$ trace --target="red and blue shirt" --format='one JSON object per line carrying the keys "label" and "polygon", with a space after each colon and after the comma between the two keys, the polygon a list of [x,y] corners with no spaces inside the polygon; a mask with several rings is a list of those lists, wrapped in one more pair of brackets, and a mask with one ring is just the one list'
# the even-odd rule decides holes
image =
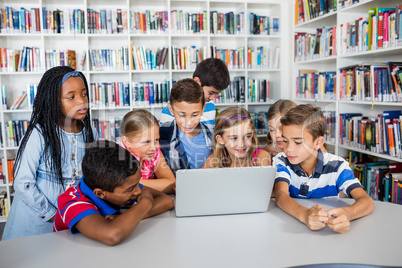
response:
{"label": "red and blue shirt", "polygon": [[112,215],[120,212],[120,206],[112,206],[96,196],[90,188],[85,183],[83,176],[80,182],[76,187],[71,187],[58,197],[58,209],[54,218],[53,231],[55,232],[67,229],[70,229],[73,234],[79,233],[75,226],[80,220],[89,215],[94,214],[99,214],[103,216]]}

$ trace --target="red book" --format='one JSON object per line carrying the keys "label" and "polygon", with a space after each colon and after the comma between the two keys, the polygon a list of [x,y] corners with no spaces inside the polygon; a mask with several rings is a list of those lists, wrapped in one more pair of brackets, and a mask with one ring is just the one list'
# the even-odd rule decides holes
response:
{"label": "red book", "polygon": [[35,18],[36,32],[39,32],[37,33],[41,32],[40,23],[40,15],[39,8],[35,8]]}
{"label": "red book", "polygon": [[378,26],[378,46],[376,47],[381,48],[383,47],[383,27],[384,13],[379,13]]}
{"label": "red book", "polygon": [[200,22],[199,20],[200,24],[200,32],[204,30],[203,27],[203,13],[200,13]]}
{"label": "red book", "polygon": [[116,106],[119,106],[119,84],[117,81],[115,84],[115,98]]}

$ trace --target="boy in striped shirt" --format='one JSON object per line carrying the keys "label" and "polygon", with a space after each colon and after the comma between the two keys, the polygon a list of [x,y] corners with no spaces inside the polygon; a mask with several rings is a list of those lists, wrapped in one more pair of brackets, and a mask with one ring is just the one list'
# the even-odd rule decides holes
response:
{"label": "boy in striped shirt", "polygon": [[[211,132],[213,131],[215,120],[216,111],[214,103],[212,102],[219,93],[223,90],[229,86],[230,80],[229,72],[225,62],[220,59],[216,58],[209,58],[202,61],[198,64],[196,69],[193,74],[193,80],[197,82],[203,89],[206,104],[203,113],[201,117],[201,122],[208,127]],[[174,117],[167,106],[165,106],[161,113],[161,117],[160,124],[173,121]]]}
{"label": "boy in striped shirt", "polygon": [[[320,149],[324,143],[325,125],[325,119],[320,108],[309,105],[299,105],[290,110],[286,115],[281,118],[284,151],[276,156],[273,161],[277,168],[277,172],[274,189],[276,204],[283,210],[307,225],[312,230],[319,230],[327,226],[339,233],[347,233],[350,227],[350,221],[370,214],[374,209],[374,202],[362,188],[360,183],[354,176],[347,162],[340,157],[327,153],[323,153]],[[349,207],[335,208],[325,211],[320,204],[307,208],[299,204],[291,198],[312,198],[337,197],[341,191],[351,197],[355,199],[355,203]]]}
{"label": "boy in striped shirt", "polygon": [[[174,204],[171,198],[163,193],[139,184],[141,173],[137,159],[123,148],[111,141],[103,140],[92,143],[86,151],[82,164],[84,176],[76,187],[71,187],[58,197],[58,209],[55,216],[53,228],[53,232],[70,229],[73,234],[80,233],[90,238],[111,246],[119,243],[132,233],[142,219],[162,213],[173,208]],[[129,208],[123,213],[119,210],[124,207]]]}

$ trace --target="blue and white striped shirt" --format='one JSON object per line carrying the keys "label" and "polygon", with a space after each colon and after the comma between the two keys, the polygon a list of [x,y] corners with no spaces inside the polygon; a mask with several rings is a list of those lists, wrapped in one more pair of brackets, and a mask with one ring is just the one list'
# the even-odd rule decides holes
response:
{"label": "blue and white striped shirt", "polygon": [[[206,126],[207,126],[210,131],[213,132],[214,128],[216,111],[214,102],[207,102],[204,111],[203,115],[201,117],[201,123],[202,123]],[[160,125],[164,124],[164,123],[173,121],[174,117],[170,112],[167,106],[165,106],[162,111],[161,114]]]}
{"label": "blue and white striped shirt", "polygon": [[354,177],[353,173],[349,166],[348,162],[342,158],[329,153],[322,153],[320,149],[318,152],[318,161],[314,171],[309,177],[301,168],[298,164],[296,165],[291,164],[283,152],[274,157],[273,164],[277,166],[277,170],[275,182],[284,181],[289,184],[289,194],[291,197],[304,198],[321,198],[334,196],[338,196],[341,191],[348,195],[350,198],[350,192],[356,188],[362,187],[358,179]]}

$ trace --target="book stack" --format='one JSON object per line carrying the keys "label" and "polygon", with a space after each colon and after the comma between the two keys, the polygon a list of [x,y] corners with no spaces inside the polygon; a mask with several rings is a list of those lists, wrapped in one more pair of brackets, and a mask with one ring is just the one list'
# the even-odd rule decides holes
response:
{"label": "book stack", "polygon": [[375,159],[367,159],[367,156],[354,152],[350,152],[350,159],[352,159],[352,163],[350,163],[351,168],[356,178],[358,178],[361,183],[363,188],[372,199],[398,204],[402,204],[402,163],[394,163],[386,161],[379,161]]}
{"label": "book stack", "polygon": [[96,129],[98,133],[99,137],[99,139],[102,139],[111,140],[119,144],[121,140],[119,131],[121,120],[120,118],[115,118],[114,116],[110,116],[108,121],[104,121],[97,118],[93,118],[92,120],[92,124]]}
{"label": "book stack", "polygon": [[97,82],[95,83],[91,83],[90,86],[91,107],[97,107],[95,108],[102,107],[126,107],[130,106],[129,86],[129,82],[123,82],[101,83]]}
{"label": "book stack", "polygon": [[149,82],[132,82],[132,97],[133,105],[141,107],[141,106],[145,106],[157,104],[162,104],[163,106],[167,104],[170,93],[171,83],[168,81],[153,81]]}
{"label": "book stack", "polygon": [[224,61],[230,70],[231,69],[245,69],[246,67],[246,51],[245,47],[241,47],[237,49],[224,49],[218,48],[215,46],[211,46],[210,49],[210,53],[211,57],[218,58]]}
{"label": "book stack", "polygon": [[270,81],[266,79],[248,79],[247,88],[247,96],[248,102],[255,103],[261,102],[261,103],[269,101],[270,95]]}
{"label": "book stack", "polygon": [[[338,6],[337,1],[346,1],[344,0],[296,0],[295,11],[295,16],[297,19],[296,24],[306,22],[312,19],[317,18],[326,14],[336,11]],[[360,0],[353,0],[358,2]],[[345,0],[348,1],[353,1],[351,0]]]}
{"label": "book stack", "polygon": [[394,111],[385,111],[376,117],[370,117],[362,116],[362,114],[340,114],[340,144],[348,145],[363,150],[367,150],[376,153],[380,153],[399,158],[402,158],[401,135],[402,130],[401,125],[402,115],[401,111],[398,110]]}
{"label": "book stack", "polygon": [[279,69],[280,67],[280,47],[278,46],[273,47],[263,46],[259,46],[255,48],[249,48],[247,53],[248,57],[248,68],[251,69]]}
{"label": "book stack", "polygon": [[340,80],[340,99],[344,100],[367,101],[390,102],[402,102],[402,62],[381,62],[377,63],[362,63],[362,64],[345,67],[339,70]]}
{"label": "book stack", "polygon": [[143,46],[138,47],[132,46],[132,69],[137,70],[161,70],[165,69],[166,60],[168,52],[168,46],[161,47],[157,49],[148,49]]}
{"label": "book stack", "polygon": [[195,12],[189,12],[181,10],[171,10],[171,17],[170,28],[174,34],[190,34],[204,33],[208,32],[207,17],[207,11],[199,12],[201,13]]}
{"label": "book stack", "polygon": [[119,49],[89,49],[88,51],[90,62],[91,70],[96,71],[125,71],[129,70],[129,56],[128,47],[123,47]]}
{"label": "book stack", "polygon": [[68,34],[72,33],[77,34],[81,34],[85,33],[85,14],[84,10],[76,9],[63,9],[48,10],[45,6],[42,9],[42,21],[44,33],[55,33]]}
{"label": "book stack", "polygon": [[41,32],[39,8],[34,8],[26,9],[23,7],[20,8],[20,10],[15,10],[13,7],[5,7],[0,9],[0,33],[39,33]]}
{"label": "book stack", "polygon": [[390,8],[374,7],[368,9],[368,17],[363,18],[343,24],[339,26],[341,40],[340,45],[340,54],[346,54],[355,53],[379,49],[394,47],[402,45],[402,5],[396,5],[396,8]]}
{"label": "book stack", "polygon": [[317,100],[332,100],[336,98],[336,72],[318,72],[315,70],[305,70],[301,69],[298,76],[296,80],[296,96],[297,98]]}
{"label": "book stack", "polygon": [[23,120],[11,121],[11,120],[6,123],[6,128],[5,133],[6,131],[7,146],[10,147],[14,147],[19,146],[26,131],[28,127],[29,121],[27,120]]}
{"label": "book stack", "polygon": [[176,46],[172,46],[171,53],[172,51],[172,68],[176,70],[195,70],[196,66],[204,59],[206,58],[206,47],[198,48],[195,47],[197,46],[186,46],[182,48],[177,48]]}
{"label": "book stack", "polygon": [[266,16],[258,15],[254,13],[249,13],[249,34],[252,35],[279,35],[280,33],[279,26],[280,28],[280,22],[279,18],[275,17]]}
{"label": "book stack", "polygon": [[91,9],[87,9],[87,17],[88,23],[87,27],[88,29],[88,33],[93,34],[126,34],[128,28],[127,11],[120,9],[101,9],[98,11]]}
{"label": "book stack", "polygon": [[244,24],[245,20],[244,15],[244,11],[237,14],[233,12],[223,13],[216,11],[210,11],[210,34],[228,34],[233,35],[245,33],[244,32],[245,25]]}
{"label": "book stack", "polygon": [[130,32],[132,34],[156,34],[167,33],[169,28],[168,23],[168,11],[155,11],[147,10],[144,12],[137,11],[133,10],[135,11],[130,11],[130,23],[131,27]]}
{"label": "book stack", "polygon": [[219,93],[217,97],[214,100],[215,103],[244,103],[246,98],[246,86],[245,77],[243,76],[236,76],[238,77],[234,77],[234,79],[230,81],[229,85],[226,89]]}
{"label": "book stack", "polygon": [[[7,219],[9,213],[8,206],[7,192],[3,190],[4,191],[0,191],[0,219]],[[4,177],[2,173],[0,179],[2,182],[3,180],[3,178],[1,178],[2,177]]]}
{"label": "book stack", "polygon": [[76,69],[76,52],[73,50],[46,50],[45,53],[45,65],[47,70],[54,67],[59,66],[68,66],[74,69]]}
{"label": "book stack", "polygon": [[336,46],[336,27],[324,27],[322,28],[317,28],[316,32],[315,34],[300,32],[295,33],[295,61],[298,62],[317,59],[324,58],[337,55]]}

